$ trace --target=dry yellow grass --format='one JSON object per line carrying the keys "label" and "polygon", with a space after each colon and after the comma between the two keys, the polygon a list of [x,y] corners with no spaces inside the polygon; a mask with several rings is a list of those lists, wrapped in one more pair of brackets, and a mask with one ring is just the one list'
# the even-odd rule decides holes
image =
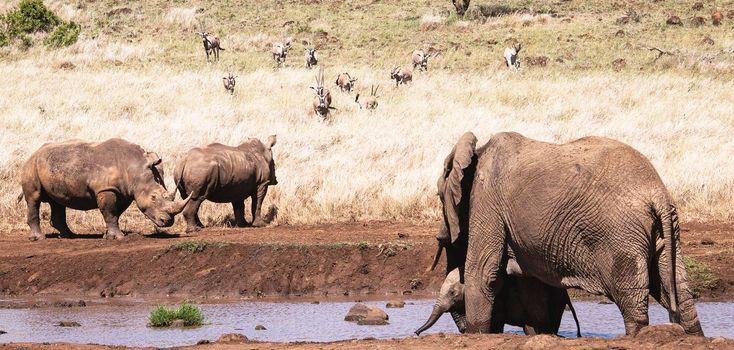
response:
{"label": "dry yellow grass", "polygon": [[[389,59],[369,60],[357,43],[372,42],[373,37],[341,32],[343,24],[328,17],[307,20],[310,31],[324,30],[333,35],[343,35],[344,54],[327,45],[319,55],[326,66],[326,82],[331,88],[336,74],[345,70],[358,77],[357,92],[368,93],[370,85],[380,85],[380,107],[373,113],[359,110],[353,96],[333,90],[336,109],[329,124],[318,123],[310,110],[315,72],[302,69],[302,41],[311,37],[300,33],[285,69],[274,71],[268,49],[271,41],[292,34],[283,29],[269,30],[258,27],[227,31],[209,21],[213,31],[222,32],[224,51],[220,65],[206,65],[199,40],[189,32],[196,26],[196,3],[187,2],[156,10],[139,10],[155,19],[145,30],[165,30],[128,40],[100,28],[95,37],[84,31],[78,44],[52,52],[38,47],[22,53],[16,48],[0,49],[0,75],[5,83],[0,85],[0,232],[26,233],[25,204],[14,201],[20,192],[19,169],[26,158],[45,142],[71,139],[100,140],[121,136],[163,156],[168,183],[173,165],[189,148],[214,142],[236,144],[248,137],[279,136],[274,149],[280,184],[270,190],[264,206],[276,225],[358,220],[389,220],[434,221],[439,215],[435,184],[444,158],[462,132],[472,130],[483,144],[496,132],[512,130],[544,141],[563,142],[587,135],[601,135],[625,141],[649,157],[675,197],[683,220],[733,221],[734,217],[734,164],[730,160],[734,145],[734,92],[731,54],[725,54],[734,42],[724,29],[716,28],[714,52],[725,52],[709,62],[699,58],[710,49],[701,45],[652,64],[653,53],[638,49],[647,33],[638,26],[623,27],[638,38],[630,49],[606,38],[581,38],[583,23],[594,16],[581,13],[570,24],[546,15],[510,14],[483,22],[461,20],[421,8],[405,25],[406,10],[393,17],[377,17],[385,23],[375,35],[379,46],[393,29],[401,38],[413,31],[442,47],[451,47],[440,36],[467,37],[458,50],[447,49],[431,61],[431,72],[415,75],[413,84],[396,90],[387,74],[396,61],[407,65],[410,51],[424,45],[389,42],[370,56]],[[516,73],[505,71],[500,60],[505,38],[520,37],[525,43],[523,55],[549,54],[552,60],[572,51],[563,64],[553,61],[548,68],[525,67]],[[72,229],[102,232],[104,226],[100,213],[69,211]],[[201,212],[204,223],[219,225],[232,213],[229,206],[206,203]],[[123,229],[149,231],[153,226],[133,207],[123,215]],[[93,8],[76,9],[54,1],[53,9],[82,20],[99,17]],[[220,79],[232,65],[238,78],[235,96],[226,95]],[[495,36],[501,44],[483,47],[482,31],[505,31],[510,27],[515,33]],[[629,67],[620,73],[612,71],[610,52],[623,52]],[[666,44],[680,40],[697,41],[703,29],[692,29],[690,38],[680,33],[664,34]],[[134,12],[129,19],[111,19],[125,24],[123,33],[134,32],[141,15]],[[613,36],[612,19],[602,22],[604,35]],[[400,3],[374,5],[386,12]],[[572,41],[557,41],[555,36],[577,38]],[[357,27],[370,27],[368,16]]]}

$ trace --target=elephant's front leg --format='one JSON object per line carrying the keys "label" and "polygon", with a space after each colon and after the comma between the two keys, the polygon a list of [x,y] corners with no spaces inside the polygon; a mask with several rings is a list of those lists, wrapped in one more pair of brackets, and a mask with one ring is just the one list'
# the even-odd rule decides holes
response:
{"label": "elephant's front leg", "polygon": [[121,239],[125,237],[119,227],[119,217],[121,213],[120,207],[116,193],[108,191],[98,193],[96,197],[98,206],[105,220],[107,231],[104,236],[107,239]]}
{"label": "elephant's front leg", "polygon": [[251,210],[253,219],[252,226],[255,227],[261,227],[266,225],[261,216],[261,212],[262,204],[267,193],[268,186],[267,184],[263,184],[258,186],[257,193],[252,196]]}

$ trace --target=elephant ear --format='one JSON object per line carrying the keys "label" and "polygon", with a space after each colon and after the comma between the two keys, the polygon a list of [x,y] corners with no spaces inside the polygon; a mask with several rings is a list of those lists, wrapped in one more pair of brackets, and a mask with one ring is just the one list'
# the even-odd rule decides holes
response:
{"label": "elephant ear", "polygon": [[442,177],[439,181],[439,192],[441,194],[449,232],[451,237],[451,243],[454,243],[460,234],[459,213],[459,206],[462,200],[463,191],[462,184],[465,170],[472,164],[475,155],[477,139],[473,133],[467,131],[459,140],[447,158],[444,163],[444,172]]}

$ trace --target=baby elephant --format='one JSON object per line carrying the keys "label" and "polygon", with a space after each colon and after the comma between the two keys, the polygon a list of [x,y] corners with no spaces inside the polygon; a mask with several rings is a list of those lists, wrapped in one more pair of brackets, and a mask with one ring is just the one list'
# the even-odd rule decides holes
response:
{"label": "baby elephant", "polygon": [[[501,294],[497,297],[492,320],[491,333],[503,333],[505,324],[522,327],[526,335],[545,334],[557,334],[566,305],[568,305],[576,322],[577,336],[581,337],[580,327],[576,314],[566,290],[548,286],[534,278],[526,277],[506,276],[505,285]],[[460,281],[459,269],[454,269],[447,276],[441,288],[439,296],[428,321],[415,332],[417,335],[434,325],[443,313],[449,312],[458,328],[463,333],[466,328],[464,302],[464,286]]]}
{"label": "baby elephant", "polygon": [[259,139],[252,138],[236,147],[228,146],[216,143],[200,148],[193,148],[187,154],[177,165],[174,172],[174,178],[177,188],[181,194],[191,194],[191,199],[182,212],[187,223],[187,232],[196,231],[203,227],[198,215],[198,211],[201,204],[205,199],[217,203],[232,203],[236,225],[242,227],[247,225],[244,215],[244,200],[251,197],[252,225],[257,227],[266,225],[261,217],[261,207],[269,186],[277,185],[272,148],[276,142],[276,136],[272,134],[264,145]]}

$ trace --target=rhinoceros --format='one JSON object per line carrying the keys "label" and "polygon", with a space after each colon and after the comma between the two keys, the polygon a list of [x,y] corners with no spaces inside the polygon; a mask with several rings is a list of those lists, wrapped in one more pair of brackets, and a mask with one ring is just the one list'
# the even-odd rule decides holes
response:
{"label": "rhinoceros", "polygon": [[41,202],[49,202],[51,209],[51,222],[53,227],[59,230],[61,238],[75,236],[66,223],[66,208],[82,210],[100,209],[107,226],[105,238],[122,239],[124,235],[119,228],[119,217],[128,207],[134,201],[147,218],[160,227],[167,227],[173,224],[175,215],[181,212],[189,199],[174,201],[175,191],[168,195],[163,180],[163,172],[158,166],[162,159],[152,152],[146,152],[142,147],[119,138],[114,138],[103,142],[93,143],[76,140],[45,144],[30,157],[22,169],[21,180],[23,192],[19,199],[25,198],[27,205],[27,221],[30,228],[30,240],[37,240],[45,238],[40,229],[39,210]]}
{"label": "rhinoceros", "polygon": [[187,223],[187,232],[196,231],[203,227],[198,215],[199,208],[204,199],[217,203],[232,203],[236,226],[243,227],[248,225],[244,216],[244,200],[251,197],[252,226],[258,227],[266,225],[261,217],[261,207],[269,186],[277,185],[272,148],[276,142],[276,135],[270,135],[265,145],[259,139],[251,138],[236,147],[215,143],[203,147],[191,149],[183,159],[177,163],[174,173],[175,183],[182,196],[191,196],[191,200],[182,211]]}

